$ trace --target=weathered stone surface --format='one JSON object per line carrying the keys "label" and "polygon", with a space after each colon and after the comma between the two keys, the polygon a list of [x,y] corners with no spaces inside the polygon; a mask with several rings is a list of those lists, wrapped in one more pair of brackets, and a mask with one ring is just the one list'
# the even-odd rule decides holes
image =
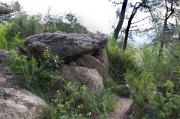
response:
{"label": "weathered stone surface", "polygon": [[45,102],[38,97],[28,91],[27,91],[23,89],[5,88],[0,88],[0,119],[36,119],[42,111],[42,107],[39,106],[41,105],[45,105]]}
{"label": "weathered stone surface", "polygon": [[82,86],[83,85],[87,85],[85,86],[89,87],[90,91],[95,91],[96,89],[99,85],[103,86],[103,80],[101,76],[99,74],[96,69],[91,69],[86,67],[78,66],[72,66],[64,64],[62,65],[57,69],[59,72],[61,77],[63,78],[67,78],[71,81],[76,83]]}
{"label": "weathered stone surface", "polygon": [[101,63],[102,64],[102,68],[101,66],[103,73],[102,71],[103,75],[103,77],[102,75],[103,79],[107,80],[106,79],[108,78],[109,68],[109,61],[108,56],[105,50],[100,49],[98,52],[100,54],[95,56]]}
{"label": "weathered stone surface", "polygon": [[4,50],[0,49],[0,63],[5,63],[3,62],[7,61],[8,56],[12,53],[9,51]]}
{"label": "weathered stone surface", "polygon": [[87,67],[92,69],[96,69],[97,71],[103,79],[104,82],[108,76],[109,63],[107,55],[105,51],[103,50],[98,50],[100,51],[96,51],[94,54],[94,58],[93,56],[89,54],[85,54],[81,57],[80,57],[74,61],[76,62],[76,63],[82,66]]}
{"label": "weathered stone surface", "polygon": [[21,77],[20,75],[16,75],[12,73],[7,71],[5,67],[2,66],[2,64],[0,64],[0,119],[35,119],[39,116],[42,111],[42,109],[41,105],[46,105],[44,101],[35,95],[28,91],[27,91],[21,87],[19,82],[22,82]]}
{"label": "weathered stone surface", "polygon": [[53,54],[59,56],[59,58],[66,60],[74,59],[75,58],[86,53],[89,53],[97,50],[107,45],[107,39],[108,41],[107,35],[103,34],[82,34],[70,33],[57,32],[53,33],[44,33],[31,36],[25,39],[25,46],[27,47],[28,53],[28,54],[32,55],[36,57],[41,57],[46,47],[49,46],[52,53]]}

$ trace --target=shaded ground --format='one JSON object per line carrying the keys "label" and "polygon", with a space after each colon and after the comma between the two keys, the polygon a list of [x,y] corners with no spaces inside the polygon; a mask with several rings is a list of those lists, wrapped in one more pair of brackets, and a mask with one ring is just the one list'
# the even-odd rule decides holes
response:
{"label": "shaded ground", "polygon": [[114,110],[112,110],[114,111],[110,113],[109,119],[127,119],[126,114],[130,107],[132,103],[132,100],[130,98],[126,98],[120,97],[118,98],[118,102]]}

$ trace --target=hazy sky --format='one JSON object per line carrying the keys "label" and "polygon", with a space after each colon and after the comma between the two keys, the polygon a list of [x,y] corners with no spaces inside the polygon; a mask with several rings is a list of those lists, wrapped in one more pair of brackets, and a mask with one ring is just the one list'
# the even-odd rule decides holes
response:
{"label": "hazy sky", "polygon": [[[78,19],[78,21],[86,27],[87,27],[87,29],[93,32],[99,31],[105,33],[109,34],[113,32],[112,25],[117,24],[116,14],[115,14],[117,7],[113,7],[110,1],[108,0],[18,0],[21,5],[23,6],[25,12],[26,10],[29,15],[41,13],[42,14],[46,14],[49,6],[51,6],[51,13],[54,14],[63,14],[65,11],[66,13],[70,12],[74,13]],[[14,0],[12,0],[0,0],[3,2],[10,2]]]}
{"label": "hazy sky", "polygon": [[[44,15],[46,14],[49,7],[51,7],[51,13],[54,14],[62,15],[65,11],[66,13],[70,12],[74,14],[75,14],[78,19],[78,21],[90,31],[93,32],[99,31],[103,33],[109,34],[113,33],[114,29],[112,26],[116,26],[118,22],[118,20],[116,17],[116,11],[118,7],[121,8],[121,6],[114,7],[109,0],[18,0],[19,2],[23,7],[24,11],[27,11],[27,14],[31,15],[40,13]],[[133,37],[136,38],[133,40],[137,41],[136,44],[140,44],[144,42],[143,37],[143,39],[137,36]],[[135,17],[135,21],[138,20],[139,20],[145,17],[144,15],[140,15]],[[14,1],[17,1],[15,0],[1,0],[1,2],[6,2],[6,3]],[[129,0],[129,2],[133,3],[141,0]],[[148,25],[147,23],[146,24],[142,24],[138,25],[143,27]],[[129,10],[127,14],[129,14],[132,12],[130,11]],[[126,25],[127,21],[124,21],[125,23]]]}

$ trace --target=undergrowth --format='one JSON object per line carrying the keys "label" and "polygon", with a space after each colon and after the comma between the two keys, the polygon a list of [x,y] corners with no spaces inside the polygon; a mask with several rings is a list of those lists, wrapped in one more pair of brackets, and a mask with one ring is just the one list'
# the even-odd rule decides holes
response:
{"label": "undergrowth", "polygon": [[130,69],[138,71],[138,69],[136,65],[134,60],[133,59],[132,54],[131,52],[127,50],[128,51],[123,51],[119,49],[116,43],[116,40],[112,37],[109,42],[107,48],[106,46],[106,50],[108,57],[110,65],[109,68],[109,76],[118,84],[124,84],[125,82],[125,73],[126,73],[128,69]]}
{"label": "undergrowth", "polygon": [[57,56],[53,56],[53,55],[49,53],[49,49],[47,48],[45,51],[42,59],[35,59],[34,57],[30,57],[22,55],[19,56],[16,52],[16,51],[13,50],[11,55],[9,56],[8,61],[8,66],[9,70],[15,73],[21,74],[23,77],[23,83],[29,90],[38,95],[43,99],[47,101],[48,98],[46,93],[47,93],[56,82],[58,79],[58,77],[57,72],[52,68],[56,67],[62,63],[63,61],[60,60],[59,61]]}
{"label": "undergrowth", "polygon": [[106,92],[103,87],[99,87],[97,91],[93,92],[89,92],[87,87],[85,86],[80,87],[70,82],[68,82],[66,86],[65,84],[64,91],[64,92],[66,96],[61,96],[61,92],[59,91],[56,93],[54,98],[53,98],[51,103],[50,106],[44,108],[44,113],[43,111],[44,119],[93,119],[97,118],[104,119],[108,119],[108,113],[114,109],[116,101],[116,100],[115,96],[111,94]]}
{"label": "undergrowth", "polygon": [[180,64],[178,59],[179,55],[179,46],[174,45],[173,49],[169,50],[165,50],[163,56],[159,56],[158,51],[159,51],[158,46],[150,47],[144,47],[142,48],[139,56],[142,56],[138,59],[141,59],[141,63],[138,65],[141,70],[141,73],[137,74],[135,71],[131,70],[127,72],[126,76],[126,80],[129,85],[131,98],[133,99],[133,111],[131,115],[131,119],[176,119],[180,118],[180,113],[179,115],[180,109],[180,90],[179,86],[180,82],[179,77],[180,72],[179,67]]}
{"label": "undergrowth", "polygon": [[0,49],[9,50],[10,50],[22,45],[22,42],[20,38],[19,37],[19,33],[14,31],[18,30],[16,29],[19,27],[12,23],[11,24],[9,23],[6,24],[0,24]]}
{"label": "undergrowth", "polygon": [[[43,99],[48,103],[49,103],[49,106],[45,107],[44,108],[43,115],[42,119],[77,119],[81,118],[84,119],[99,118],[104,119],[108,118],[108,113],[113,110],[115,106],[116,100],[115,96],[111,93],[106,91],[103,87],[99,87],[95,92],[90,92],[86,86],[79,86],[73,83],[69,82],[65,79],[61,79],[58,77],[58,73],[54,70],[54,68],[59,66],[62,62],[57,56],[53,56],[49,51],[49,46],[45,51],[42,59],[36,59],[33,57],[28,57],[23,55],[19,56],[14,50],[9,58],[8,63],[8,65],[9,69],[15,73],[21,74],[23,77],[23,84],[31,91],[39,96]],[[53,98],[51,97],[53,92],[52,91],[52,87],[56,85],[58,85],[57,88],[57,92]]]}

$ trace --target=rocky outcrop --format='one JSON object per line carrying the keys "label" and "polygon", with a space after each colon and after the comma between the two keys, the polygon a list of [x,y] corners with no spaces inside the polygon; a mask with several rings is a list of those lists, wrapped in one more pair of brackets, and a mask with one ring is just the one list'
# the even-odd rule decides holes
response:
{"label": "rocky outcrop", "polygon": [[107,44],[107,39],[108,41],[107,35],[103,34],[84,34],[68,33],[60,32],[57,32],[53,33],[44,33],[31,36],[25,39],[25,47],[27,47],[27,51],[29,55],[32,55],[36,57],[41,57],[46,47],[49,46],[50,50],[53,55],[55,55],[59,56],[60,59],[67,60],[71,60],[77,58],[77,57],[87,53],[93,52],[102,48],[106,46]]}
{"label": "rocky outcrop", "polygon": [[[103,34],[77,34],[73,33],[69,34],[61,32],[54,33],[45,33],[39,34],[26,38],[24,42],[26,47],[27,51],[25,51],[21,48],[18,49],[17,52],[20,56],[25,54],[29,56],[34,56],[37,58],[41,58],[47,46],[49,46],[49,50],[51,54],[59,56],[59,58],[64,60],[65,64],[59,66],[57,69],[59,72],[59,76],[63,78],[68,78],[71,82],[75,82],[80,85],[86,85],[90,91],[95,91],[98,86],[102,86],[108,75],[109,61],[106,52],[101,49],[107,45],[107,36]],[[22,85],[22,78],[20,75],[14,74],[8,71],[3,67],[3,63],[8,59],[7,57],[12,53],[4,50],[0,50],[0,119],[35,119],[41,117],[37,117],[42,113],[42,109],[41,105],[47,105],[44,101],[34,94],[24,89]]]}
{"label": "rocky outcrop", "polygon": [[108,76],[109,63],[108,58],[106,52],[101,49],[107,45],[107,39],[108,41],[107,35],[103,34],[80,34],[72,33],[56,32],[54,33],[44,33],[31,36],[25,39],[24,44],[25,42],[25,46],[27,49],[27,54],[30,56],[34,56],[40,58],[42,58],[43,53],[46,47],[48,46],[51,54],[59,56],[59,58],[64,60],[66,64],[63,65],[58,68],[61,77],[65,78],[69,77],[69,79],[73,82],[75,82],[81,85],[85,85],[89,87],[89,89],[94,91],[98,85],[103,85],[103,84]]}
{"label": "rocky outcrop", "polygon": [[95,91],[96,90],[98,86],[103,86],[103,84],[108,76],[109,63],[107,55],[105,51],[101,49],[91,54],[85,54],[82,56],[78,58],[73,61],[70,61],[69,64],[65,64],[60,66],[58,69],[59,73],[62,78],[68,78],[71,82],[75,82],[80,85],[86,85],[91,91]]}
{"label": "rocky outcrop", "polygon": [[6,88],[0,88],[0,119],[35,119],[40,116],[39,115],[41,112],[42,114],[42,107],[39,106],[41,105],[45,105],[45,102],[41,99],[28,91],[24,90],[24,89]]}
{"label": "rocky outcrop", "polygon": [[102,78],[104,82],[108,76],[109,63],[107,55],[105,51],[106,50],[101,50],[103,49],[96,51],[95,53],[91,55],[87,54],[85,54],[81,57],[80,57],[74,61],[78,64],[78,65],[93,69],[96,69],[100,76],[102,77]]}
{"label": "rocky outcrop", "polygon": [[[22,80],[22,78],[20,75],[16,75],[6,70],[6,69],[3,65],[3,63],[0,63],[0,119],[35,119],[39,116],[42,111],[42,109],[41,105],[46,105],[44,101],[35,95],[28,91],[22,88],[21,84]],[[11,52],[0,50],[0,61],[2,61],[7,60],[7,56],[12,53]]]}
{"label": "rocky outcrop", "polygon": [[76,83],[82,86],[82,85],[86,85],[89,89],[91,91],[95,91],[97,89],[98,85],[103,85],[103,80],[101,76],[99,74],[96,69],[86,68],[88,67],[76,66],[72,66],[64,64],[62,65],[61,65],[58,69],[60,76],[60,77],[65,78],[70,80],[71,82]]}
{"label": "rocky outcrop", "polygon": [[10,53],[12,52],[0,49],[0,63],[3,63],[7,61],[7,59],[8,55],[12,54]]}

